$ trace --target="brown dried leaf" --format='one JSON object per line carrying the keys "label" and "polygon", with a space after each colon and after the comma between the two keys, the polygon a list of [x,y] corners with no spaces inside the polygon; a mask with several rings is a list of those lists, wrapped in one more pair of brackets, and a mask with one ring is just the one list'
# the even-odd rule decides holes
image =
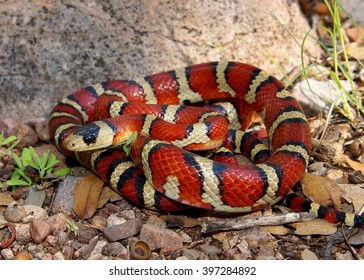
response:
{"label": "brown dried leaf", "polygon": [[278,225],[276,226],[263,226],[262,228],[266,230],[270,233],[276,235],[285,235],[290,233],[291,231],[287,228],[284,226]]}
{"label": "brown dried leaf", "polygon": [[353,184],[344,184],[340,185],[340,187],[344,192],[343,198],[349,203],[353,205],[355,212],[355,213],[359,213],[364,205],[364,192],[363,185]]}
{"label": "brown dried leaf", "polygon": [[317,255],[313,252],[306,248],[302,251],[301,256],[302,260],[318,260],[318,259]]}
{"label": "brown dried leaf", "polygon": [[79,218],[83,219],[87,219],[92,217],[97,208],[99,198],[104,182],[95,175],[93,173],[89,173],[88,175],[78,181],[76,187],[73,192],[74,196],[74,205],[73,209]]}
{"label": "brown dried leaf", "polygon": [[0,193],[0,205],[3,206],[7,206],[13,202],[15,200],[8,194],[4,193]]}
{"label": "brown dried leaf", "polygon": [[341,198],[343,194],[342,190],[334,180],[313,174],[305,173],[301,180],[302,188],[304,194],[311,200],[321,205],[325,206],[329,206],[333,204],[336,209],[341,209]]}
{"label": "brown dried leaf", "polygon": [[347,163],[352,169],[357,170],[364,172],[364,164],[350,159],[347,155],[344,155],[344,157]]}
{"label": "brown dried leaf", "polygon": [[122,199],[121,195],[109,187],[107,186],[103,188],[98,202],[97,209],[99,209],[106,205],[107,202],[109,201],[113,202],[118,201]]}
{"label": "brown dried leaf", "polygon": [[363,42],[357,43],[359,42],[353,42],[348,45],[346,49],[349,56],[350,56],[356,59],[360,60],[364,60],[364,44]]}
{"label": "brown dried leaf", "polygon": [[325,220],[319,219],[315,219],[310,221],[304,222],[294,223],[290,225],[295,228],[295,234],[300,235],[311,235],[315,234],[322,235],[330,235],[336,232],[338,230],[337,229],[336,225]]}

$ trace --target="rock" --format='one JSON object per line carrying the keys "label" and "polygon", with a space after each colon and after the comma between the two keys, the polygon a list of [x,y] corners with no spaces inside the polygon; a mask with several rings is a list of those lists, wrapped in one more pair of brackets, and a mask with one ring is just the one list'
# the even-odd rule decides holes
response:
{"label": "rock", "polygon": [[74,215],[73,211],[74,199],[73,192],[77,184],[78,180],[79,180],[83,177],[75,176],[66,176],[64,180],[60,183],[57,189],[52,203],[50,207],[50,212],[54,214],[61,213],[71,214]]}
{"label": "rock", "polygon": [[179,231],[178,234],[180,236],[183,243],[188,243],[188,244],[192,242],[192,238],[187,234],[183,231]]}
{"label": "rock", "polygon": [[353,260],[353,256],[351,252],[349,251],[345,251],[347,252],[336,252],[335,255],[335,259],[338,260]]}
{"label": "rock", "polygon": [[106,257],[102,255],[102,248],[106,246],[107,242],[106,240],[99,240],[96,244],[90,255],[87,259],[90,260],[98,260],[107,259]]}
{"label": "rock", "polygon": [[43,242],[50,233],[51,235],[52,230],[51,226],[49,224],[42,220],[38,219],[33,219],[30,223],[30,233],[32,238],[34,242],[38,244]]}
{"label": "rock", "polygon": [[98,235],[98,234],[97,230],[89,226],[84,225],[82,224],[78,224],[78,227],[77,240],[82,243],[89,243],[91,239]]}
{"label": "rock", "polygon": [[16,240],[18,244],[27,244],[31,239],[30,228],[30,224],[23,224],[17,223],[16,225],[15,223],[16,233]]}
{"label": "rock", "polygon": [[12,203],[4,210],[3,214],[5,219],[9,222],[16,223],[21,222],[24,217],[26,216],[27,212],[26,212],[24,207],[19,205],[16,203]]}
{"label": "rock", "polygon": [[61,251],[57,251],[53,256],[53,260],[65,260],[65,258],[62,252]]}
{"label": "rock", "polygon": [[205,244],[204,245],[200,245],[199,248],[202,251],[206,254],[210,256],[217,255],[217,256],[221,254],[222,254],[222,253],[221,249],[213,245]]}
{"label": "rock", "polygon": [[166,228],[167,226],[166,222],[157,216],[155,215],[151,215],[148,219],[147,223],[153,225],[154,225],[158,227]]}
{"label": "rock", "polygon": [[79,249],[79,253],[76,255],[80,254],[80,257],[81,255],[83,259],[88,259],[90,256],[95,247],[98,242],[98,236],[95,236],[88,244],[84,246]]}
{"label": "rock", "polygon": [[30,120],[30,124],[34,127],[36,134],[40,140],[44,141],[45,142],[49,142],[50,140],[49,130],[48,125],[49,119],[44,117],[38,117],[40,118],[35,118]]}
{"label": "rock", "polygon": [[259,248],[259,252],[257,257],[256,258],[256,259],[263,260],[273,260],[277,259],[276,256],[276,250],[278,249],[278,245],[277,242],[268,242],[270,243],[260,245]]}
{"label": "rock", "polygon": [[249,244],[248,243],[244,238],[241,242],[236,245],[237,248],[240,252],[242,256],[242,259],[248,259],[252,258],[252,254],[249,248]]}
{"label": "rock", "polygon": [[193,249],[185,249],[187,250],[183,250],[183,256],[187,258],[189,260],[195,260],[199,259],[200,254],[199,253],[197,250]]}
{"label": "rock", "polygon": [[139,218],[135,218],[137,219],[130,220],[120,224],[108,227],[107,226],[104,230],[105,237],[109,240],[113,242],[133,236],[139,233],[142,227],[142,222]]}
{"label": "rock", "polygon": [[39,219],[41,220],[46,218],[47,216],[47,211],[44,209],[38,206],[32,205],[25,205],[23,206],[27,214],[22,220],[23,223],[27,223],[34,219]]}
{"label": "rock", "polygon": [[151,250],[160,249],[170,252],[176,251],[182,249],[183,244],[181,239],[178,234],[173,231],[168,229],[162,228],[149,224],[144,224],[140,232],[140,240],[145,241],[149,245]]}
{"label": "rock", "polygon": [[127,259],[128,255],[128,251],[126,247],[119,242],[113,242],[105,245],[102,249],[101,253],[106,256],[112,257],[116,257],[120,258]]}
{"label": "rock", "polygon": [[107,218],[101,215],[95,214],[91,219],[91,224],[96,228],[99,230],[103,230],[106,226],[107,228]]}
{"label": "rock", "polygon": [[[303,108],[305,113],[307,117],[315,116],[323,110],[326,112],[330,109],[331,103],[340,93],[337,84],[332,80],[328,80],[320,81],[313,79],[309,78],[307,81],[303,80],[299,82],[294,86],[293,91],[294,96],[296,97]],[[351,90],[351,84],[347,81],[341,81],[343,88],[348,91]],[[339,99],[337,104],[341,103]]]}
{"label": "rock", "polygon": [[111,227],[112,226],[121,224],[126,222],[126,218],[125,218],[121,216],[117,213],[114,213],[110,215],[107,219],[107,227]]}
{"label": "rock", "polygon": [[4,258],[6,260],[10,260],[14,259],[14,255],[11,249],[7,248],[3,249],[2,249],[0,253],[1,253],[1,254]]}
{"label": "rock", "polygon": [[62,213],[57,213],[59,214],[56,214],[47,218],[47,223],[51,226],[54,231],[66,231],[67,227],[66,227],[68,220],[67,216],[66,215]]}
{"label": "rock", "polygon": [[18,148],[22,148],[32,146],[36,146],[34,145],[38,142],[38,138],[34,130],[29,126],[25,124],[19,124],[15,126],[13,132],[14,134],[20,142],[19,143],[17,146]]}
{"label": "rock", "polygon": [[339,3],[347,10],[347,11],[352,17],[353,20],[359,25],[359,24],[363,25],[364,23],[364,17],[362,12],[364,8],[364,2],[360,0],[346,0]]}
{"label": "rock", "polygon": [[46,193],[44,190],[40,190],[34,187],[33,187],[29,189],[28,195],[24,203],[24,204],[29,205],[36,205],[34,206],[42,207],[43,204],[46,197]]}
{"label": "rock", "polygon": [[[257,5],[255,1],[238,1],[230,0],[202,2],[193,0],[181,1],[161,1],[155,0],[98,2],[93,0],[84,2],[76,1],[42,2],[14,0],[0,3],[0,31],[2,38],[0,45],[3,54],[0,58],[1,96],[0,113],[21,121],[28,120],[38,117],[46,117],[57,100],[82,86],[86,86],[96,81],[103,81],[117,78],[132,79],[144,75],[197,63],[225,58],[229,60],[239,60],[257,65],[271,73],[281,76],[280,67],[286,72],[300,65],[300,45],[306,33],[310,28],[300,9],[298,1],[277,1],[263,0]],[[314,39],[310,35],[305,43],[305,58],[318,57],[321,51]]]}
{"label": "rock", "polygon": [[28,252],[24,251],[20,252],[14,257],[14,260],[31,260],[32,258],[32,257]]}

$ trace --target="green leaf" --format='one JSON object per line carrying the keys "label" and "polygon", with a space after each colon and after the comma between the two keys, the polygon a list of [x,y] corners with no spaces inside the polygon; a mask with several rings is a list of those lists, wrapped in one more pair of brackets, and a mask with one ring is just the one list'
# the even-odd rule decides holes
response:
{"label": "green leaf", "polygon": [[10,136],[4,140],[2,141],[2,145],[6,145],[9,144],[9,143],[17,140],[16,136],[12,135]]}
{"label": "green leaf", "polygon": [[24,169],[24,166],[21,160],[18,156],[17,154],[13,153],[12,154],[13,158],[16,164],[20,169]]}
{"label": "green leaf", "polygon": [[8,186],[25,186],[30,185],[27,181],[20,179],[9,179],[11,180],[7,180],[7,182],[6,182]]}
{"label": "green leaf", "polygon": [[66,167],[65,168],[61,168],[55,171],[53,174],[60,177],[67,175],[71,173],[71,169]]}
{"label": "green leaf", "polygon": [[38,170],[42,169],[41,168],[41,159],[40,161],[39,157],[33,148],[34,147],[29,147],[29,151],[30,161],[35,163],[36,165],[36,167],[32,166],[34,168]]}
{"label": "green leaf", "polygon": [[24,148],[22,151],[22,161],[24,168],[27,165],[29,165],[36,169],[37,169],[37,167],[34,163],[32,159],[31,152],[32,151],[28,148]]}

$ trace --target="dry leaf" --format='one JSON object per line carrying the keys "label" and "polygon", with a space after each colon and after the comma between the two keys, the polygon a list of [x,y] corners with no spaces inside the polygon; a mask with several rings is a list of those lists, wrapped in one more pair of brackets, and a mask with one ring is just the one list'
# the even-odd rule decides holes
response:
{"label": "dry leaf", "polygon": [[104,182],[95,175],[93,173],[89,173],[86,177],[83,178],[78,181],[76,187],[73,192],[74,196],[74,205],[73,209],[79,218],[83,219],[87,219],[92,217],[97,208],[99,198]]}
{"label": "dry leaf", "polygon": [[113,202],[118,201],[122,199],[122,196],[108,186],[105,186],[102,190],[101,195],[100,195],[97,207],[97,209],[99,209],[106,205],[106,204],[108,201]]}
{"label": "dry leaf", "polygon": [[356,59],[360,60],[364,60],[364,43],[353,42],[355,43],[351,43],[347,46],[346,50],[348,54],[348,55]]}
{"label": "dry leaf", "polygon": [[364,172],[364,164],[350,159],[347,155],[344,155],[344,157],[347,163],[352,169],[357,170]]}
{"label": "dry leaf", "polygon": [[13,202],[15,200],[8,194],[4,193],[0,193],[0,205],[3,206],[7,206]]}
{"label": "dry leaf", "polygon": [[359,213],[364,205],[364,189],[361,187],[364,185],[352,184],[344,184],[340,185],[340,187],[344,192],[343,198],[349,203],[353,205],[355,213]]}
{"label": "dry leaf", "polygon": [[279,225],[275,226],[262,226],[262,228],[266,230],[270,233],[276,235],[285,235],[291,232],[290,231],[288,228],[287,228],[283,226]]}
{"label": "dry leaf", "polygon": [[333,204],[336,209],[341,209],[341,198],[343,194],[342,190],[334,180],[313,174],[305,173],[301,180],[302,189],[304,194],[312,201],[324,206],[329,206]]}
{"label": "dry leaf", "polygon": [[315,253],[311,251],[308,249],[304,249],[301,254],[302,261],[303,260],[318,260],[318,258]]}
{"label": "dry leaf", "polygon": [[336,225],[332,223],[322,219],[315,219],[310,221],[304,222],[294,223],[290,225],[295,228],[295,234],[300,235],[311,235],[315,234],[322,235],[330,235],[336,232],[338,230],[337,229]]}

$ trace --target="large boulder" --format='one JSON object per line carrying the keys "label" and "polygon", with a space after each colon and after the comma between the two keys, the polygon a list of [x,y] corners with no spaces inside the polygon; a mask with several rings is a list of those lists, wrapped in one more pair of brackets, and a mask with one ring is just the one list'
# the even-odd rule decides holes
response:
{"label": "large boulder", "polygon": [[[229,0],[212,1],[178,0],[167,1],[155,0],[121,1],[117,0],[99,1],[88,1],[66,0],[62,1],[42,0],[30,1],[10,0],[0,3],[0,114],[25,122],[34,117],[46,117],[60,98],[81,87],[97,82],[112,79],[128,79],[201,62],[224,59],[241,61],[254,64],[279,77],[300,65],[301,44],[306,33],[310,28],[296,1],[290,0],[273,1],[269,0],[254,1],[246,0],[239,1]],[[308,38],[305,45],[305,58],[317,56],[321,51],[313,39]]]}

